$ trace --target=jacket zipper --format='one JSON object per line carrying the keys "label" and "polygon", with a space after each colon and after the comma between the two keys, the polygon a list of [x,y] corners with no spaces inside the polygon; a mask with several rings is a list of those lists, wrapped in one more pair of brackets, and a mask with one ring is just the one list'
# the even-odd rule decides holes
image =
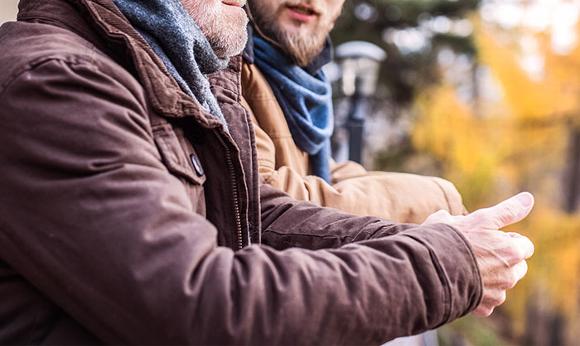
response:
{"label": "jacket zipper", "polygon": [[236,229],[238,250],[242,250],[243,246],[242,230],[241,221],[239,197],[238,185],[230,149],[226,146],[226,160],[228,167],[230,175],[230,179],[234,201],[234,206]]}

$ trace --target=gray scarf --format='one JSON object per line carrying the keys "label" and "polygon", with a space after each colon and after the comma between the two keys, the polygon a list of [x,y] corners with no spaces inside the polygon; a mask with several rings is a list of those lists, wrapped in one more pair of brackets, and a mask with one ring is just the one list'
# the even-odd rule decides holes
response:
{"label": "gray scarf", "polygon": [[219,58],[215,53],[207,39],[198,26],[182,5],[180,0],[113,0],[117,6],[149,44],[163,62],[169,72],[173,76],[184,92],[195,98],[202,106],[221,121],[227,129],[227,125],[215,97],[211,92],[209,82],[206,75],[227,67],[228,60]]}

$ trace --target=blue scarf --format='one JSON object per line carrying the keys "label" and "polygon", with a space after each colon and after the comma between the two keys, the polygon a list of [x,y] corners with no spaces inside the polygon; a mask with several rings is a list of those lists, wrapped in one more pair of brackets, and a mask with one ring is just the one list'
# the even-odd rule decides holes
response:
{"label": "blue scarf", "polygon": [[332,93],[331,86],[321,69],[310,72],[299,66],[280,50],[255,34],[253,38],[255,62],[268,81],[278,102],[283,110],[293,138],[298,147],[310,155],[310,162],[313,174],[320,177],[330,183],[331,179],[329,162],[331,154],[330,140],[334,124],[332,102]]}
{"label": "blue scarf", "polygon": [[180,0],[149,0],[145,1],[127,0],[114,0],[116,5],[148,43],[162,61],[169,72],[180,86],[182,90],[194,98],[207,110],[227,127],[224,117],[215,97],[211,92],[210,85],[206,75],[227,67],[228,60],[219,58],[215,53],[207,39],[198,26],[182,5]]}

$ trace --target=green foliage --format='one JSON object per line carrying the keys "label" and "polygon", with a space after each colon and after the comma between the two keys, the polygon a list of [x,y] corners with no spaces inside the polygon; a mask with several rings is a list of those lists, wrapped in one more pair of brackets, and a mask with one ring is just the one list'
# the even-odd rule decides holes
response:
{"label": "green foliage", "polygon": [[497,333],[495,327],[491,325],[489,321],[471,316],[458,320],[441,328],[438,332],[440,346],[451,346],[459,344],[465,344],[465,340],[470,341],[467,344],[471,344],[479,346],[508,346],[512,344],[506,340],[501,338]]}

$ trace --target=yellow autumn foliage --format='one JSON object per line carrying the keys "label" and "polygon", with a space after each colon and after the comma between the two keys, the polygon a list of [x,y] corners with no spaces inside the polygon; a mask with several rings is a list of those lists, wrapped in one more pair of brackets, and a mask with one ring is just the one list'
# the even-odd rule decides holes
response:
{"label": "yellow autumn foliage", "polygon": [[[465,199],[471,201],[476,200],[492,183],[494,175],[493,169],[496,165],[494,154],[485,148],[486,143],[483,139],[489,132],[484,121],[477,119],[469,107],[461,102],[456,95],[454,88],[449,85],[444,85],[427,91],[417,99],[417,112],[422,115],[421,120],[416,123],[412,137],[414,145],[422,151],[431,153],[445,164],[445,170],[450,178],[459,186]],[[462,167],[458,171],[455,167]]]}
{"label": "yellow autumn foliage", "polygon": [[[476,22],[475,40],[478,48],[478,63],[487,67],[501,89],[502,100],[496,104],[490,103],[479,109],[461,100],[455,87],[447,81],[423,92],[416,102],[415,110],[418,117],[412,133],[413,144],[419,151],[428,153],[442,163],[445,177],[454,182],[462,193],[467,206],[472,209],[491,204],[523,189],[535,193],[537,204],[535,210],[527,220],[508,229],[528,235],[536,244],[536,254],[530,262],[530,270],[525,280],[509,293],[508,302],[504,308],[512,317],[514,330],[523,333],[527,309],[540,301],[563,314],[571,326],[580,324],[580,215],[568,215],[561,210],[564,189],[562,182],[566,163],[570,131],[580,125],[580,45],[565,55],[556,54],[550,48],[549,34],[520,31],[506,32]],[[541,75],[531,75],[523,69],[521,63],[522,53],[519,43],[522,36],[533,37],[538,44],[538,53],[544,63]],[[577,340],[580,335],[574,328],[568,328],[568,340]]]}

